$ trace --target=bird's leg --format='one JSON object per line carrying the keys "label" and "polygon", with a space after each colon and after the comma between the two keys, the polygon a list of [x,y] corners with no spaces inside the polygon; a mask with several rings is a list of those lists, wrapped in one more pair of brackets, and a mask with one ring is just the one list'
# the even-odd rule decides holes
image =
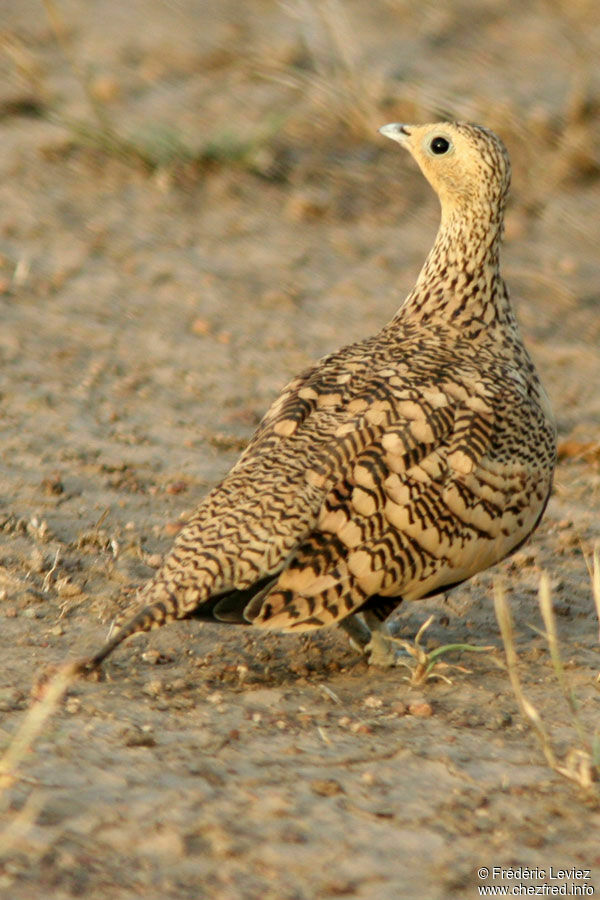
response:
{"label": "bird's leg", "polygon": [[395,630],[394,626],[381,621],[370,610],[365,612],[348,616],[339,623],[349,636],[351,645],[356,649],[368,656],[369,665],[388,667],[395,666],[398,661],[398,657],[404,653],[393,639]]}
{"label": "bird's leg", "polygon": [[367,646],[371,640],[371,631],[365,623],[361,614],[351,614],[338,623],[348,636],[351,646],[359,652],[364,653]]}
{"label": "bird's leg", "polygon": [[364,616],[365,621],[370,630],[371,636],[370,640],[363,650],[369,655],[368,664],[383,667],[391,667],[398,664],[398,657],[403,654],[394,640],[394,633],[397,629],[393,625],[381,620],[370,611],[365,611]]}

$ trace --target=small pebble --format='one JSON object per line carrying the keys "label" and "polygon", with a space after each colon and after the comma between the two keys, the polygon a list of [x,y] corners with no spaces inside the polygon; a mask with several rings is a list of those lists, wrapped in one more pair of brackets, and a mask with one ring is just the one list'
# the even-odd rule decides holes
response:
{"label": "small pebble", "polygon": [[422,701],[409,703],[408,710],[409,714],[415,717],[430,717],[433,713],[433,708],[429,703]]}
{"label": "small pebble", "polygon": [[22,708],[23,704],[23,695],[15,688],[8,687],[0,689],[0,711],[6,712]]}
{"label": "small pebble", "polygon": [[22,617],[29,619],[34,619],[43,618],[45,614],[41,609],[34,607],[30,607],[25,608],[22,612]]}
{"label": "small pebble", "polygon": [[342,787],[335,779],[316,779],[311,782],[310,786],[312,791],[319,796],[335,796],[345,792]]}
{"label": "small pebble", "polygon": [[163,685],[161,681],[157,679],[148,682],[144,685],[143,690],[144,693],[150,696],[155,697],[163,692]]}
{"label": "small pebble", "polygon": [[350,726],[350,730],[354,733],[359,734],[371,734],[373,730],[368,724],[357,721],[353,721]]}
{"label": "small pebble", "polygon": [[363,704],[367,707],[373,709],[378,709],[383,706],[383,702],[380,698],[370,695],[364,699]]}

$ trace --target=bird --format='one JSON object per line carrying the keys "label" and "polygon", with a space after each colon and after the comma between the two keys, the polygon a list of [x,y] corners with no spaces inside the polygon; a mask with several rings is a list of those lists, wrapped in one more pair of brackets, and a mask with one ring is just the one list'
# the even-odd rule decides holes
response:
{"label": "bird", "polygon": [[331,353],[290,381],[269,408],[243,453],[225,478],[211,490],[184,525],[159,570],[141,589],[134,606],[118,617],[111,634],[97,652],[81,661],[80,672],[94,671],[126,638],[184,618],[294,633],[339,624],[366,654],[391,646],[387,620],[401,603],[442,594],[510,555],[526,541],[541,520],[551,492],[556,456],[556,430],[550,402],[523,341],[499,264],[505,205],[510,182],[510,161],[502,141],[489,129],[463,121],[416,125],[391,123],[378,130],[409,152],[440,199],[440,228],[415,284],[395,315],[378,333]]}

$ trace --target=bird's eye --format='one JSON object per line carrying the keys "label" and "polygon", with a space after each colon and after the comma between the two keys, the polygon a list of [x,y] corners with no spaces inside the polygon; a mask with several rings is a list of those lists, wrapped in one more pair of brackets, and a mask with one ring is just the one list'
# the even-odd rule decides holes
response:
{"label": "bird's eye", "polygon": [[450,142],[445,138],[441,136],[438,136],[433,138],[430,144],[430,148],[433,153],[437,155],[441,155],[447,152],[450,146]]}

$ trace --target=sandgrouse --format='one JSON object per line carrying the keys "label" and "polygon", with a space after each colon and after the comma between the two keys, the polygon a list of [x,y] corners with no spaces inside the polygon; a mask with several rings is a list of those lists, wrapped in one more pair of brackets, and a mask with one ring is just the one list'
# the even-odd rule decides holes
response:
{"label": "sandgrouse", "polygon": [[446,591],[507,556],[523,543],[539,523],[550,493],[556,454],[556,433],[549,402],[523,342],[498,264],[510,170],[506,149],[493,132],[472,124],[444,123],[424,125],[389,124],[379,131],[409,150],[442,203],[438,235],[412,290],[392,320],[379,333],[329,355],[291,381],[266,413],[245,451],[225,479],[208,494],[181,531],[158,573],[142,588],[134,612],[120,617],[113,635],[97,653],[79,665],[84,672],[94,669],[128,636],[186,617],[298,633],[339,622],[362,645],[403,600],[416,600]]}

